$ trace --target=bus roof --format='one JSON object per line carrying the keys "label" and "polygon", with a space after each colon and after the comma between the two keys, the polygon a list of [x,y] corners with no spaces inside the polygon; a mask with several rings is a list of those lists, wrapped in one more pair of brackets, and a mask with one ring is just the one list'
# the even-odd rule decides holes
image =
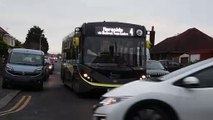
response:
{"label": "bus roof", "polygon": [[123,22],[118,22],[108,21],[105,21],[101,22],[88,22],[83,24],[82,26],[85,25],[99,25],[103,26],[105,25],[118,26],[122,26],[120,27],[124,26],[122,27],[130,25],[133,26],[144,27],[145,29],[145,27],[138,24],[129,23]]}

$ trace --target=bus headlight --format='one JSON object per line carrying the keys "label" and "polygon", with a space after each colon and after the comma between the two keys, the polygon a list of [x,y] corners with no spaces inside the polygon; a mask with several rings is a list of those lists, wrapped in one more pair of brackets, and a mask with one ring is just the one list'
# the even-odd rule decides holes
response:
{"label": "bus headlight", "polygon": [[85,78],[90,79],[90,76],[86,73],[84,73],[83,76]]}
{"label": "bus headlight", "polygon": [[83,78],[87,80],[92,82],[93,80],[87,73],[83,73]]}
{"label": "bus headlight", "polygon": [[140,79],[140,80],[144,80],[148,78],[147,77],[146,75],[142,75]]}

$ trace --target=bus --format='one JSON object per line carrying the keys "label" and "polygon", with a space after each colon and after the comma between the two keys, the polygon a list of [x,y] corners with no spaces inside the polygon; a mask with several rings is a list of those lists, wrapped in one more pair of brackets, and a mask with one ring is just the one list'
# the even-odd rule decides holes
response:
{"label": "bus", "polygon": [[62,54],[61,77],[63,83],[73,89],[77,93],[83,93],[88,92],[92,90],[102,89],[106,90],[121,86],[126,83],[146,77],[146,37],[152,33],[146,30],[144,26],[139,25],[130,23],[116,22],[108,22],[104,21],[102,22],[94,22],[84,23],[81,27],[76,27],[74,31],[63,39],[62,46]]}

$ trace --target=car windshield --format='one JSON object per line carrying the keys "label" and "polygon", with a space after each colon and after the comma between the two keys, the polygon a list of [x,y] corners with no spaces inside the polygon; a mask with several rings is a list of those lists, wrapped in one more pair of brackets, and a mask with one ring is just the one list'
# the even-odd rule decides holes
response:
{"label": "car windshield", "polygon": [[164,70],[164,69],[163,65],[159,62],[158,61],[154,61],[150,60],[149,62],[148,60],[146,66],[148,70]]}
{"label": "car windshield", "polygon": [[167,80],[173,77],[178,76],[182,74],[186,73],[186,72],[196,68],[197,67],[201,66],[208,63],[212,62],[212,59],[208,59],[210,60],[206,60],[196,63],[193,64],[180,69],[170,73],[171,74],[168,74],[158,78],[159,79],[165,81],[163,80]]}
{"label": "car windshield", "polygon": [[86,38],[84,43],[85,47],[84,56],[84,63],[90,66],[97,64],[104,66],[127,66],[132,67],[145,66],[145,57],[141,57],[145,55],[145,42],[138,38],[123,38],[119,37],[117,38],[107,37],[103,38],[95,37],[89,37],[87,38]]}
{"label": "car windshield", "polygon": [[42,62],[42,57],[41,55],[31,54],[17,53],[12,53],[9,60],[9,63],[16,64],[32,65],[42,65],[43,61]]}

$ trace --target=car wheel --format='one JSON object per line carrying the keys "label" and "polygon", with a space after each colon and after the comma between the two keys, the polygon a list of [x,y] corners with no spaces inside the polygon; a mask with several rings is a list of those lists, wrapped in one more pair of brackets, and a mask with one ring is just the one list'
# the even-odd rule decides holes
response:
{"label": "car wheel", "polygon": [[78,94],[80,93],[80,91],[79,86],[80,86],[78,81],[74,79],[72,83],[73,85],[72,84],[74,92]]}
{"label": "car wheel", "polygon": [[61,79],[64,79],[64,75],[61,69],[61,76],[60,74]]}
{"label": "car wheel", "polygon": [[38,83],[36,87],[38,89],[36,90],[42,91],[43,89],[43,81],[40,81],[39,85]]}
{"label": "car wheel", "polygon": [[137,107],[128,112],[126,116],[125,120],[173,120],[167,112],[163,109],[157,106],[153,105],[146,105],[142,107]]}
{"label": "car wheel", "polygon": [[8,87],[8,84],[5,80],[4,78],[2,81],[2,88],[4,89]]}

